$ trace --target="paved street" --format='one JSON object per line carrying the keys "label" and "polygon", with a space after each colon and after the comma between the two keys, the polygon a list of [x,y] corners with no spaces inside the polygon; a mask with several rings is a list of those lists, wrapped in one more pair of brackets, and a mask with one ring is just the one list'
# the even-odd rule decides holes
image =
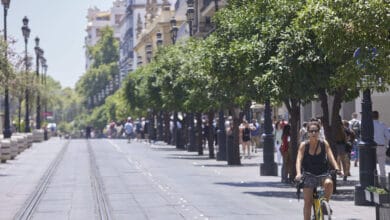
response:
{"label": "paved street", "polygon": [[[0,208],[0,219],[10,219],[21,215],[21,210],[25,210],[26,203],[32,204],[31,195],[37,194],[37,186],[41,185],[43,176],[47,174],[48,167],[52,167],[51,176],[47,179],[46,184],[31,209],[33,219],[101,219],[99,213],[107,211],[113,219],[283,219],[302,219],[302,211],[303,201],[297,201],[294,187],[280,183],[280,177],[267,177],[259,176],[259,165],[262,161],[261,151],[251,158],[242,160],[243,166],[227,166],[225,162],[207,159],[207,150],[205,156],[198,156],[194,153],[176,150],[173,146],[161,144],[149,144],[135,141],[129,144],[124,139],[93,139],[88,142],[81,139],[71,140],[68,145],[66,140],[53,138],[46,142],[36,144],[12,161],[0,165],[0,198],[3,202]],[[353,191],[358,175],[358,169],[352,167],[352,177],[347,182],[339,181],[342,185],[339,189],[340,194],[334,196],[331,202],[335,219],[360,219],[369,220],[375,218],[375,208],[369,207],[353,206]],[[58,161],[58,164],[53,166],[53,161]]]}

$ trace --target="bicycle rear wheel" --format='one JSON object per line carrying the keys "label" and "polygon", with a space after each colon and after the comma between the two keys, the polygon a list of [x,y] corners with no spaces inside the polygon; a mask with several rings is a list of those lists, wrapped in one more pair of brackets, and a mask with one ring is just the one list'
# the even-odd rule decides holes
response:
{"label": "bicycle rear wheel", "polygon": [[321,202],[322,214],[321,219],[327,220],[331,220],[332,218],[332,211],[331,211],[329,203],[325,200],[322,200]]}

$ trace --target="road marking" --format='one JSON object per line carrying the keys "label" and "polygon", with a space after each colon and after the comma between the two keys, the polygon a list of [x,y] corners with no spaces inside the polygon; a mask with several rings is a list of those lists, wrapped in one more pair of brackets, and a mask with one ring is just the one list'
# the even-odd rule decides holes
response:
{"label": "road marking", "polygon": [[[207,220],[210,218],[205,217],[204,214],[199,211],[195,206],[188,206],[184,203],[188,203],[187,200],[186,200],[175,193],[174,193],[169,190],[174,189],[166,185],[165,185],[155,177],[153,175],[148,169],[143,167],[140,162],[134,159],[127,153],[122,150],[120,146],[119,146],[111,140],[107,140],[107,142],[111,144],[116,150],[118,152],[123,154],[128,162],[136,168],[142,174],[150,180],[155,186],[158,189],[168,198],[170,197],[173,201],[177,201],[175,202],[180,205],[179,215],[180,214],[184,214],[181,212],[188,212],[190,211],[190,207],[192,208],[192,213],[194,213],[193,219],[198,219],[200,215],[200,217],[205,220]],[[198,216],[195,213],[197,212]]]}

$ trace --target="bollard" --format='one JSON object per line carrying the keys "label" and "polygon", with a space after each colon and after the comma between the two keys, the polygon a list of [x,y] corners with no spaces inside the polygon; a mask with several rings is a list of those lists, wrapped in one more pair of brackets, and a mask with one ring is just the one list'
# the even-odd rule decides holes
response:
{"label": "bollard", "polygon": [[1,163],[5,163],[6,161],[11,159],[11,141],[8,139],[4,139],[0,141],[1,147],[0,145],[1,153]]}

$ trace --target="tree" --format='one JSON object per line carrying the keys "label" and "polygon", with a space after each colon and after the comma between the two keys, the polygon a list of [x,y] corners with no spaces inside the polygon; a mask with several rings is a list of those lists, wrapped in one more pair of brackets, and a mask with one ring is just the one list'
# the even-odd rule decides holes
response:
{"label": "tree", "polygon": [[[324,76],[321,83],[319,83],[318,92],[323,111],[323,123],[326,136],[333,144],[335,139],[335,132],[340,125],[338,117],[338,113],[341,107],[342,101],[349,101],[357,97],[359,88],[365,88],[369,85],[377,85],[373,88],[379,91],[383,91],[389,83],[389,59],[390,47],[387,28],[390,24],[388,17],[390,6],[383,1],[372,1],[355,1],[353,4],[348,1],[308,1],[304,9],[300,11],[296,22],[298,26],[304,30],[313,34],[313,43],[317,45],[326,63],[325,70],[321,72]],[[358,48],[375,48],[379,51],[374,60],[369,58],[364,69],[360,68],[353,57],[354,51]],[[330,94],[334,97],[332,106],[328,107],[328,97]],[[368,71],[372,77],[364,79],[363,74]],[[382,85],[377,84],[380,77],[382,80]],[[363,80],[369,81],[369,84],[363,83]]]}

